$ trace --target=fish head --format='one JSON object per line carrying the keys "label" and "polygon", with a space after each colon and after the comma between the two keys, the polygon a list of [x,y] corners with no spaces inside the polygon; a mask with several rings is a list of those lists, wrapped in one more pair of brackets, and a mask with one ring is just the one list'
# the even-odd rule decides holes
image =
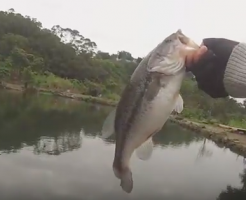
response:
{"label": "fish head", "polygon": [[184,68],[185,66],[185,62],[186,56],[190,54],[195,52],[200,47],[195,42],[188,37],[179,29],[177,32],[173,33],[167,37],[152,51],[148,61],[147,70],[150,72],[160,73],[166,75],[174,75]]}

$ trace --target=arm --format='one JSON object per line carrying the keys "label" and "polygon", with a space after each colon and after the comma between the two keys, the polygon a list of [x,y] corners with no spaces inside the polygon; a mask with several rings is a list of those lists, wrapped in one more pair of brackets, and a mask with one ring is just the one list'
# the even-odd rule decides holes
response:
{"label": "arm", "polygon": [[223,98],[229,96],[236,98],[246,98],[246,43],[241,43],[234,41],[226,39],[220,38],[208,38],[203,40],[203,44],[207,47],[206,51],[199,55],[193,55],[188,59],[187,66],[188,71],[190,71],[195,75],[197,83],[199,88],[205,92],[213,98]]}
{"label": "arm", "polygon": [[239,44],[235,46],[228,60],[225,70],[224,77],[224,81],[223,79],[225,89],[228,93],[231,96],[237,98],[246,98],[246,43],[239,43]]}

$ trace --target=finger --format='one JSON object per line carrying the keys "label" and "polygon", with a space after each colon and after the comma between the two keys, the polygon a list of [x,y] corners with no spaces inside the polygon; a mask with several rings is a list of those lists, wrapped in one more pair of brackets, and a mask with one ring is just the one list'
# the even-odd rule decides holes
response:
{"label": "finger", "polygon": [[198,61],[204,53],[206,53],[208,49],[207,48],[206,46],[201,46],[196,52],[193,58],[193,63],[199,62]]}
{"label": "finger", "polygon": [[185,59],[186,58],[185,62],[187,67],[189,67],[189,66],[194,64],[194,59],[196,56],[196,52],[192,52],[194,53],[191,53],[187,55],[186,55]]}
{"label": "finger", "polygon": [[194,51],[192,52],[186,56],[186,66],[193,65],[197,63],[203,54],[207,51],[207,47],[205,46],[201,46],[199,49],[194,52]]}

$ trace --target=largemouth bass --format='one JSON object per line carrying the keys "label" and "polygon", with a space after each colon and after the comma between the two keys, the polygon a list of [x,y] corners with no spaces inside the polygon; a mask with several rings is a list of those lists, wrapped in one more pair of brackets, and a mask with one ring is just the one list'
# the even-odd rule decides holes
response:
{"label": "largemouth bass", "polygon": [[129,82],[122,93],[121,98],[117,106],[107,117],[103,125],[102,132],[102,137],[106,138],[115,133],[116,137],[115,154],[113,164],[113,169],[115,176],[121,180],[121,187],[125,192],[130,193],[133,188],[133,184],[132,173],[129,164],[132,154],[135,150],[138,157],[143,160],[149,159],[153,150],[153,142],[152,138],[163,126],[173,111],[180,113],[183,109],[183,100],[179,93],[182,82],[185,75],[185,58],[188,53],[200,47],[183,34],[181,30],[176,31],[178,32],[173,33],[166,38],[149,53],[139,64],[133,73]]}

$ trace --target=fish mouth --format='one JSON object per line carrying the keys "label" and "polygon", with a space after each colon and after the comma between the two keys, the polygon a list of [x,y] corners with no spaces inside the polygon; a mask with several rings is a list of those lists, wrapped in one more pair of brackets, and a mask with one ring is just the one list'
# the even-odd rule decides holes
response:
{"label": "fish mouth", "polygon": [[194,53],[196,51],[201,47],[197,44],[190,38],[184,34],[181,30],[180,28],[176,33],[177,37],[181,44],[180,53],[179,55],[183,58],[187,59],[186,58],[186,56],[187,56]]}
{"label": "fish mouth", "polygon": [[180,28],[176,33],[177,33],[178,37],[178,38],[182,44],[189,48],[196,50],[200,48],[200,46],[194,42],[191,38],[187,37],[181,30]]}

